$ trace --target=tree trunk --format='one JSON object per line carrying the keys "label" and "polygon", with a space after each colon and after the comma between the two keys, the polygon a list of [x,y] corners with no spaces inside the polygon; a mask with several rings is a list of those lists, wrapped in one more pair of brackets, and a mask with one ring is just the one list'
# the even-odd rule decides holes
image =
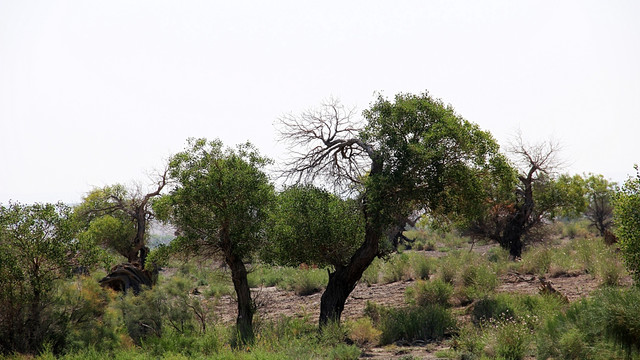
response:
{"label": "tree trunk", "polygon": [[501,240],[501,244],[503,248],[509,250],[510,256],[513,260],[521,257],[523,248],[522,236],[524,231],[523,230],[523,225],[519,225],[515,220],[509,222],[504,232]]}
{"label": "tree trunk", "polygon": [[247,277],[247,271],[244,264],[240,258],[228,252],[224,259],[232,272],[232,279],[237,297],[238,307],[237,322],[236,320],[238,335],[239,333],[239,343],[243,344],[251,342],[254,337],[252,323],[254,311],[254,307],[252,302],[250,290]]}
{"label": "tree trunk", "polygon": [[349,264],[343,267],[338,267],[334,272],[329,274],[329,280],[326,288],[321,298],[321,305],[319,323],[321,328],[331,321],[340,323],[340,319],[346,300],[355,287],[364,272],[378,254],[379,242],[383,233],[377,227],[367,226],[364,242],[351,258]]}

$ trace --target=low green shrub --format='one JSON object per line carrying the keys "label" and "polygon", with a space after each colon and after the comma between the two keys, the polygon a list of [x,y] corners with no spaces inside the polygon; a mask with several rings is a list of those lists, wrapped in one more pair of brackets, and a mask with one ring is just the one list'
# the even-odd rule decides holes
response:
{"label": "low green shrub", "polygon": [[450,306],[450,299],[454,290],[452,285],[443,281],[440,279],[435,279],[431,281],[417,281],[414,285],[407,288],[405,292],[405,298],[407,302],[412,305],[422,306],[439,305],[446,307]]}
{"label": "low green shrub", "polygon": [[500,320],[508,318],[512,318],[516,315],[511,305],[501,297],[488,298],[479,299],[473,306],[471,312],[471,319],[473,323],[478,325],[490,320]]}
{"label": "low green shrub", "polygon": [[522,257],[521,268],[522,272],[529,274],[533,274],[539,276],[544,276],[550,269],[552,261],[553,249],[543,246],[542,246],[529,249],[525,251]]}
{"label": "low green shrub", "polygon": [[380,330],[374,327],[372,320],[368,317],[364,317],[353,321],[347,322],[346,326],[348,329],[348,338],[361,348],[363,347],[374,346],[378,344],[380,340],[381,332]]}
{"label": "low green shrub", "polygon": [[304,296],[310,295],[321,291],[328,281],[328,275],[325,269],[300,269],[294,278],[291,288],[297,295]]}
{"label": "low green shrub", "polygon": [[422,340],[426,341],[442,339],[447,334],[456,326],[456,320],[448,309],[438,305],[431,305],[422,307],[390,308],[370,303],[368,303],[365,309],[365,314],[371,318],[374,324],[381,329],[381,333],[380,344],[389,344],[399,340],[411,342],[417,340]]}
{"label": "low green shrub", "polygon": [[537,334],[538,359],[561,358],[607,359],[620,358],[619,352],[623,352],[628,359],[633,356],[640,357],[640,288],[622,289],[607,288],[595,293],[593,297],[573,304],[564,313],[560,313],[547,319]]}
{"label": "low green shrub", "polygon": [[493,349],[497,358],[508,360],[520,360],[525,358],[529,351],[530,346],[532,342],[532,333],[525,322],[514,318],[506,318],[499,321],[490,321],[490,326],[494,326],[495,338],[495,343]]}
{"label": "low green shrub", "polygon": [[409,256],[410,264],[414,277],[418,279],[425,280],[429,279],[430,275],[434,272],[435,268],[435,260],[424,255],[420,253],[410,253]]}
{"label": "low green shrub", "polygon": [[367,268],[362,275],[361,280],[368,285],[376,284],[380,283],[381,279],[381,272],[383,263],[381,259],[375,258],[371,264]]}
{"label": "low green shrub", "polygon": [[391,283],[407,279],[409,277],[411,266],[410,267],[409,257],[405,252],[400,254],[395,254],[391,255],[389,259],[385,262],[383,268],[382,281],[385,283]]}

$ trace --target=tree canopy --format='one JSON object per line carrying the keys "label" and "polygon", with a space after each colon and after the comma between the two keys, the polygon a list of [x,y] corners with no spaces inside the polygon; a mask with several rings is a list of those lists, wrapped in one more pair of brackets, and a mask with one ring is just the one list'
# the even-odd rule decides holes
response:
{"label": "tree canopy", "polygon": [[171,221],[177,229],[178,241],[184,250],[191,250],[201,255],[210,256],[219,253],[231,270],[234,286],[238,300],[238,314],[237,321],[238,329],[242,342],[252,339],[252,321],[254,309],[247,280],[247,271],[244,264],[261,247],[265,240],[265,226],[268,214],[268,208],[274,199],[274,190],[267,176],[262,170],[270,161],[260,155],[250,143],[239,145],[236,149],[224,148],[220,140],[208,141],[204,139],[189,139],[187,149],[173,156],[169,165],[169,175],[174,182],[170,194],[159,200],[155,206],[160,217]]}
{"label": "tree canopy", "polygon": [[392,102],[381,95],[363,114],[364,122],[356,121],[354,111],[346,108],[337,101],[331,100],[318,109],[309,110],[299,115],[287,115],[282,118],[282,135],[290,144],[295,154],[285,173],[293,181],[299,183],[320,180],[333,184],[337,191],[357,193],[361,200],[361,209],[364,225],[363,240],[345,265],[337,267],[330,275],[328,285],[322,297],[320,323],[324,324],[329,320],[339,320],[345,301],[364,271],[376,256],[382,255],[380,244],[386,231],[416,211],[424,211],[433,216],[461,217],[478,213],[482,199],[482,177],[501,167],[496,165],[504,160],[498,153],[498,145],[490,134],[456,114],[453,108],[426,93],[420,94],[397,94]]}
{"label": "tree canopy", "polygon": [[132,190],[120,184],[94,189],[84,197],[83,202],[76,207],[75,211],[78,219],[84,224],[85,230],[81,236],[91,239],[96,243],[111,249],[123,256],[131,263],[137,262],[141,267],[145,266],[146,256],[149,250],[146,245],[149,222],[154,216],[151,203],[152,199],[160,195],[167,182],[167,175],[166,170],[160,177],[154,190],[145,194],[139,189]]}
{"label": "tree canopy", "polygon": [[7,207],[0,206],[0,302],[0,354],[13,351],[38,353],[46,341],[55,346],[59,345],[49,330],[56,320],[49,310],[52,303],[51,299],[58,279],[62,279],[71,273],[74,257],[78,245],[75,238],[76,230],[71,215],[71,208],[62,204],[41,204],[25,205],[11,202]]}
{"label": "tree canopy", "polygon": [[314,264],[321,267],[330,266],[344,266],[362,241],[364,233],[364,224],[358,201],[353,199],[343,199],[322,189],[309,185],[299,185],[289,187],[278,194],[276,202],[271,213],[269,232],[269,243],[264,247],[262,258],[267,261],[284,265],[297,266],[302,263]]}
{"label": "tree canopy", "polygon": [[618,238],[621,251],[628,269],[634,278],[636,285],[640,284],[640,173],[636,164],[636,176],[628,179],[614,196],[614,213],[615,233]]}

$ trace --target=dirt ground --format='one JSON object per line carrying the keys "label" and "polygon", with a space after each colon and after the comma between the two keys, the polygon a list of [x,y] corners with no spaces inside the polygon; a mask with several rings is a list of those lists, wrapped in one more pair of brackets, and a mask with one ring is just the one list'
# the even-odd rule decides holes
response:
{"label": "dirt ground", "polygon": [[[318,322],[321,293],[305,296],[299,296],[290,291],[280,290],[274,287],[264,287],[253,290],[258,307],[257,316],[263,319],[274,320],[282,316],[306,317],[313,322]],[[400,307],[404,305],[404,294],[407,287],[412,285],[414,281],[404,281],[387,284],[374,284],[368,287],[365,283],[358,284],[348,299],[341,320],[356,319],[364,316],[364,309],[367,301],[393,307]],[[436,359],[435,352],[448,348],[443,344],[434,343],[430,344],[400,344],[363,350],[362,358],[371,359],[396,359],[408,356],[424,359]],[[547,278],[555,289],[565,296],[571,302],[578,300],[591,294],[599,285],[599,281],[591,275],[579,271],[579,273],[565,273],[555,277]],[[500,292],[528,294],[539,293],[540,281],[537,276],[528,274],[510,273],[500,277],[500,284],[495,291]],[[232,296],[223,296],[219,301],[215,310],[222,322],[231,323],[235,321],[236,303]],[[477,246],[473,250],[482,253],[487,251],[492,245]],[[438,251],[424,252],[426,256],[442,256]]]}

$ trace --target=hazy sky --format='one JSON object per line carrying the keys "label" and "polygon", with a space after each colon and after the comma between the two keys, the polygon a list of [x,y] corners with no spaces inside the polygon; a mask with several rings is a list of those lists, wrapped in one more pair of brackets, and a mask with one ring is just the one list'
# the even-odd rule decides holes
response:
{"label": "hazy sky", "polygon": [[361,110],[367,108],[378,91],[390,97],[399,92],[428,92],[453,106],[465,118],[492,132],[503,146],[518,129],[529,142],[554,138],[565,147],[560,155],[569,165],[565,170],[571,173],[595,172],[620,182],[633,172],[633,165],[640,161],[640,1],[251,1],[56,1],[0,0],[0,202],[77,202],[95,186],[136,181],[148,183],[147,173],[159,168],[170,155],[183,149],[188,137],[220,138],[228,146],[250,140],[265,154],[277,160],[283,156],[283,146],[276,143],[275,120],[284,113],[297,113],[333,96]]}

